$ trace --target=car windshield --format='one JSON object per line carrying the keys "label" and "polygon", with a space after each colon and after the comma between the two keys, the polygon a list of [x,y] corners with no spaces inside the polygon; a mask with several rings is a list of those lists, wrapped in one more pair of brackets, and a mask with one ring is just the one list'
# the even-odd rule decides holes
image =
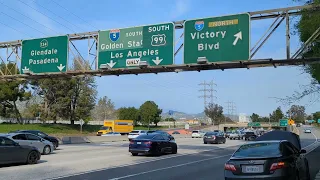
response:
{"label": "car windshield", "polygon": [[139,131],[132,131],[129,133],[139,133]]}
{"label": "car windshield", "polygon": [[110,127],[103,126],[99,129],[102,130],[108,130],[109,128]]}
{"label": "car windshield", "polygon": [[213,135],[217,135],[219,133],[215,132],[209,132],[205,134],[206,136]]}
{"label": "car windshield", "polygon": [[192,133],[199,133],[199,131],[192,131]]}
{"label": "car windshield", "polygon": [[281,154],[279,146],[281,144],[278,142],[262,142],[260,143],[246,144],[241,146],[233,155],[233,157],[239,158],[250,157],[270,157],[282,155]]}

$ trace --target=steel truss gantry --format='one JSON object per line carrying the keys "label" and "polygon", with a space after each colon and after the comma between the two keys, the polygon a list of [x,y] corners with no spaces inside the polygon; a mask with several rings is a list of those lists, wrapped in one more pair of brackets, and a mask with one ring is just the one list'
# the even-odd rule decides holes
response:
{"label": "steel truss gantry", "polygon": [[[316,30],[310,38],[295,52],[293,56],[290,56],[290,28],[289,24],[290,16],[294,16],[301,15],[302,11],[306,9],[313,11],[320,8],[320,6],[306,5],[304,6],[298,6],[283,8],[249,12],[252,21],[267,19],[275,19],[274,21],[259,40],[255,44],[251,49],[251,55],[249,60],[243,61],[236,61],[219,63],[176,65],[131,68],[99,70],[97,66],[97,49],[98,35],[99,31],[88,32],[72,34],[68,34],[69,38],[69,62],[74,60],[75,62],[79,58],[91,65],[89,66],[84,66],[79,70],[71,70],[61,73],[42,73],[25,75],[27,74],[19,74],[18,69],[20,69],[19,65],[21,62],[21,46],[22,40],[6,42],[0,42],[0,63],[7,65],[4,71],[0,69],[0,80],[27,79],[52,78],[62,78],[80,76],[95,76],[118,75],[153,73],[174,72],[191,71],[212,70],[220,69],[221,70],[239,68],[249,68],[273,66],[274,67],[281,66],[302,65],[316,63],[320,63],[320,57],[304,59],[300,57],[300,56],[305,49],[320,36],[320,27]],[[285,19],[286,25],[286,59],[279,59],[275,60],[267,57],[264,59],[252,59],[255,55],[267,41],[273,33]],[[87,58],[84,57],[83,53],[77,45],[80,40],[83,44],[87,40]],[[183,41],[179,46],[179,42],[184,38],[182,33],[176,42],[176,50],[175,54],[176,56],[183,47]],[[184,20],[174,22],[175,26],[175,29],[183,29]],[[7,66],[8,62],[16,65],[15,70],[9,69],[13,66]],[[3,53],[5,57],[3,58]]]}

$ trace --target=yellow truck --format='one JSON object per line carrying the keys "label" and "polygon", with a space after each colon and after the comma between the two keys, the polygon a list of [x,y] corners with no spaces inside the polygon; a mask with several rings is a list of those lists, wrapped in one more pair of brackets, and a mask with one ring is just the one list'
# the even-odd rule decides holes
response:
{"label": "yellow truck", "polygon": [[133,132],[133,120],[106,120],[105,119],[104,124],[97,133],[97,136],[100,136],[106,134],[110,132],[115,132],[119,133],[123,135],[124,134],[129,134],[132,130]]}

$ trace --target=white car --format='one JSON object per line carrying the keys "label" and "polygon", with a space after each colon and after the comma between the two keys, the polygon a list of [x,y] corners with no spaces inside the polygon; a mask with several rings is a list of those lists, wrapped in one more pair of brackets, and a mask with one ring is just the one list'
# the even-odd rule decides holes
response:
{"label": "white car", "polygon": [[121,136],[121,134],[116,132],[109,132],[107,133],[100,136]]}
{"label": "white car", "polygon": [[8,138],[20,144],[20,145],[24,145],[36,147],[39,151],[40,152],[45,155],[52,153],[54,149],[52,142],[46,140],[36,135],[28,133],[9,133],[5,136]]}
{"label": "white car", "polygon": [[140,135],[148,133],[147,132],[147,130],[135,130],[131,132],[130,132],[128,136],[129,141],[132,141],[130,140],[134,139]]}
{"label": "white car", "polygon": [[311,133],[311,130],[309,129],[305,129],[304,132],[307,133]]}
{"label": "white car", "polygon": [[200,130],[194,130],[193,132],[192,130],[192,134],[191,137],[194,138],[202,138],[205,134],[206,133]]}

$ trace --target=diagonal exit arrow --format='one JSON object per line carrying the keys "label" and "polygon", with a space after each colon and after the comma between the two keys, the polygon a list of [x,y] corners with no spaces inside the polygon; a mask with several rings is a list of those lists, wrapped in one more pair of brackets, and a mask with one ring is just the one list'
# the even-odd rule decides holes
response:
{"label": "diagonal exit arrow", "polygon": [[234,47],[236,45],[239,39],[242,40],[242,32],[241,31],[234,35],[236,38],[233,43]]}

